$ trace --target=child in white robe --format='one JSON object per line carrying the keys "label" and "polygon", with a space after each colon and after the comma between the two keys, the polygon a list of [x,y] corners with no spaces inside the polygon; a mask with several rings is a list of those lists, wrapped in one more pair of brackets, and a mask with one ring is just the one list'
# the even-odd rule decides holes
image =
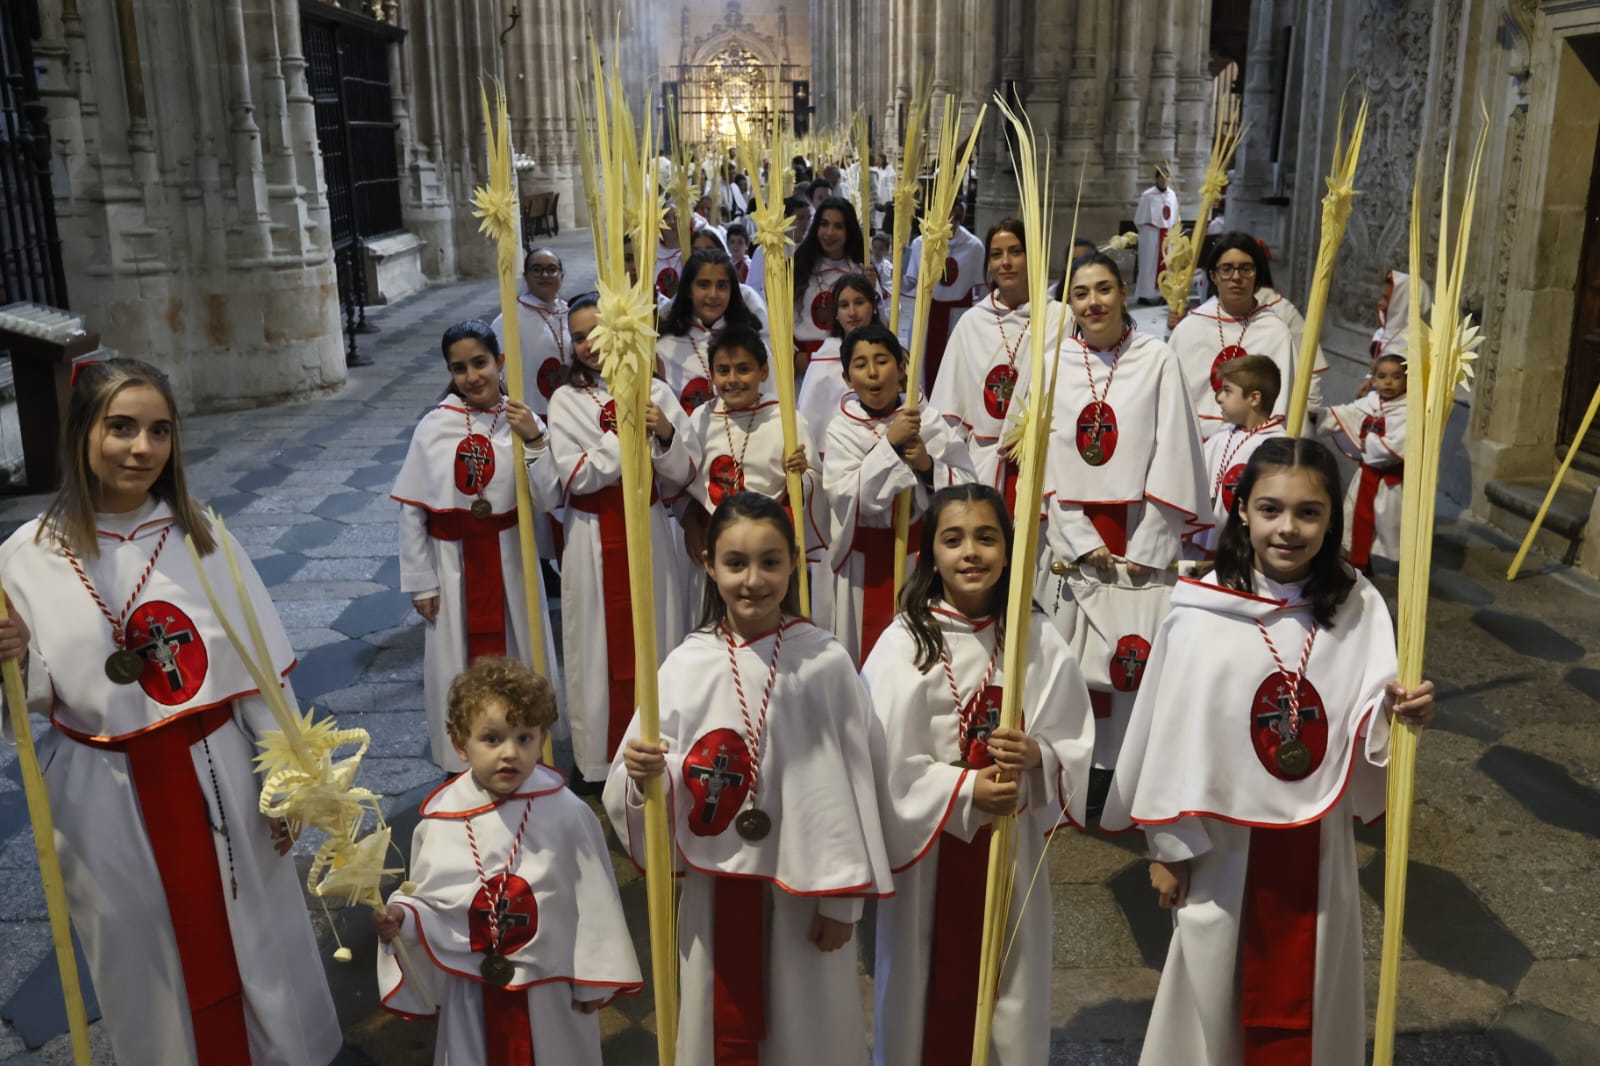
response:
{"label": "child in white robe", "polygon": [[636,863],[644,863],[642,783],[663,776],[682,891],[678,930],[680,981],[677,1060],[726,1066],[794,1066],[813,1063],[865,1066],[867,1042],[853,938],[866,898],[888,895],[892,882],[875,799],[871,706],[853,662],[832,636],[797,615],[797,551],[787,514],[768,496],[746,492],[725,499],[710,519],[705,554],[707,585],[703,623],[668,658],[660,671],[660,744],[638,740],[637,717],[604,791],[608,816]]}
{"label": "child in white robe", "polygon": [[1157,637],[1100,824],[1109,831],[1143,828],[1154,860],[1150,876],[1163,907],[1176,908],[1173,935],[1141,1055],[1144,1066],[1267,1066],[1280,1063],[1360,1063],[1365,1044],[1361,902],[1352,817],[1369,822],[1384,813],[1390,720],[1395,712],[1420,725],[1433,718],[1432,683],[1406,693],[1397,682],[1394,631],[1381,594],[1340,560],[1341,507],[1337,464],[1329,449],[1305,437],[1267,440],[1251,457],[1219,545],[1216,569],[1203,580],[1183,579]]}
{"label": "child in white robe", "polygon": [[1214,557],[1217,540],[1235,499],[1235,489],[1251,454],[1265,440],[1284,435],[1282,416],[1269,415],[1279,394],[1281,378],[1277,365],[1264,356],[1247,356],[1224,364],[1220,371],[1224,385],[1217,395],[1219,409],[1229,428],[1205,441],[1206,482],[1212,502],[1211,527],[1202,531],[1190,540],[1199,559]]}
{"label": "child in white robe", "polygon": [[[378,935],[377,976],[384,1007],[407,1017],[439,1015],[434,1063],[447,1064],[551,1062],[601,1066],[600,1009],[619,994],[635,994],[642,984],[601,825],[586,804],[566,789],[559,772],[538,764],[547,732],[558,716],[551,685],[518,661],[485,657],[453,681],[449,693],[449,728],[456,752],[469,769],[438,788],[423,802],[410,853],[411,884],[372,915]],[[423,973],[402,971],[393,943],[398,937],[407,946],[406,958]]]}
{"label": "child in white robe", "polygon": [[[423,684],[432,759],[451,773],[461,769],[445,727],[445,699],[451,679],[480,655],[509,655],[532,662],[521,554],[517,528],[516,477],[512,433],[521,435],[530,461],[547,447],[544,423],[527,405],[503,395],[501,377],[505,359],[494,331],[480,320],[469,320],[447,329],[440,345],[451,376],[451,394],[420,420],[390,497],[400,503],[401,587],[425,622]],[[549,466],[529,462],[530,487],[536,511],[547,512],[556,493]],[[557,658],[542,585],[539,609],[547,664],[554,673]]]}
{"label": "child in white robe", "polygon": [[1375,360],[1371,390],[1353,403],[1328,407],[1320,424],[1340,450],[1359,464],[1359,470],[1350,482],[1345,501],[1347,520],[1343,542],[1352,566],[1368,573],[1373,555],[1392,560],[1399,558],[1407,411],[1406,359],[1399,354],[1386,354]]}
{"label": "child in white robe", "polygon": [[[201,586],[205,574],[229,623],[242,627],[244,612],[216,533],[186,488],[175,403],[165,374],[142,361],[115,359],[83,366],[72,388],[65,428],[64,482],[42,517],[24,524],[0,548],[0,570],[12,612],[0,626],[0,657],[24,666],[29,711],[50,722],[38,745],[73,928],[81,942],[114,1056],[120,1063],[327,1063],[341,1050],[341,1035],[284,822],[261,815],[256,743],[278,726]],[[296,702],[287,677],[296,659],[271,600],[242,547],[230,545],[289,705]],[[186,551],[185,534],[192,536],[200,563]],[[0,733],[11,740],[9,712]]]}
{"label": "child in white robe", "polygon": [[1126,315],[1127,290],[1115,260],[1099,252],[1076,259],[1066,283],[1077,332],[1062,344],[1047,470],[1047,539],[1058,580],[1052,607],[1056,624],[1079,658],[1096,711],[1095,766],[1102,776],[1112,768],[1156,628],[1167,610],[1174,576],[1168,568],[1180,558],[1184,539],[1203,530],[1210,507],[1205,489],[1202,451],[1175,354],[1160,341],[1135,329]]}
{"label": "child in white robe", "polygon": [[889,328],[874,321],[843,338],[842,373],[853,391],[842,402],[841,414],[828,426],[823,486],[830,506],[829,559],[834,578],[833,631],[854,659],[862,662],[894,615],[894,501],[903,490],[912,492],[910,548],[921,540],[915,524],[933,490],[975,480],[966,448],[933,407],[912,408],[902,400],[907,358]]}
{"label": "child in white robe", "polygon": [[[595,297],[579,297],[568,312],[575,357],[568,383],[551,398],[550,447],[533,465],[548,464],[564,505],[563,608],[561,614],[568,711],[576,772],[589,784],[601,783],[634,708],[635,659],[626,528],[621,491],[621,452],[616,430],[616,407],[601,374],[601,355],[589,340],[598,321]],[[670,499],[686,489],[698,460],[687,414],[664,382],[654,379],[647,421],[656,480],[651,511],[652,588],[660,656],[664,655],[684,633],[690,615],[684,589],[681,534],[669,510]]]}
{"label": "child in white robe", "polygon": [[1021,730],[996,728],[1005,684],[1004,653],[1012,524],[997,489],[969,483],[939,490],[930,501],[917,563],[902,596],[902,610],[862,668],[884,736],[885,766],[877,781],[896,894],[878,906],[873,1059],[880,1066],[918,1066],[947,1048],[965,1056],[972,1046],[982,914],[992,818],[1015,811],[1019,816],[1011,912],[1005,936],[1013,946],[1000,977],[990,1061],[1000,1066],[1038,1064],[1050,1058],[1052,907],[1047,877],[1031,881],[1051,834],[1067,820],[1083,826],[1095,726],[1082,676],[1064,640],[1037,609],[1029,631]]}
{"label": "child in white robe", "polygon": [[[984,245],[993,289],[954,324],[938,376],[932,378],[930,399],[966,444],[979,482],[1001,489],[1009,509],[1014,510],[1017,464],[1002,454],[1002,440],[1018,399],[1026,395],[1031,365],[1031,341],[1034,318],[1029,302],[1025,232],[1021,220],[1006,218],[990,227]],[[1042,310],[1046,360],[1054,360],[1057,351],[1056,336],[1063,325],[1071,330],[1071,315],[1063,317],[1061,304],[1052,301]]]}
{"label": "child in white robe", "polygon": [[719,227],[707,225],[696,230],[691,241],[691,254],[703,251],[716,252],[727,257],[733,269],[732,282],[736,285],[747,308],[761,323],[762,333],[766,334],[768,314],[764,295],[744,282],[739,273],[738,264],[732,254],[729,236]]}
{"label": "child in white robe", "polygon": [[690,414],[714,396],[708,348],[716,334],[731,325],[763,330],[762,321],[747,306],[729,260],[721,251],[695,252],[688,261],[683,282],[662,317],[656,352],[661,375],[671,391],[678,397],[684,411]]}
{"label": "child in white robe", "polygon": [[[796,447],[785,455],[780,403],[764,394],[770,371],[767,350],[759,335],[747,328],[732,327],[715,336],[709,354],[717,399],[700,407],[689,420],[699,459],[682,517],[687,559],[699,558],[709,516],[722,501],[737,492],[754,491],[771,497],[789,509],[787,473],[800,474],[804,504],[803,528],[810,581],[811,613],[821,618],[831,614],[831,576],[825,567],[827,510],[819,495],[821,471],[808,457],[807,450],[812,433],[802,414],[796,417]],[[702,590],[704,568],[695,564],[687,583],[692,603]]]}
{"label": "child in white robe", "polygon": [[874,280],[861,273],[851,273],[836,279],[832,288],[835,316],[830,335],[810,357],[797,394],[798,412],[810,428],[814,448],[819,461],[825,457],[827,427],[840,410],[842,401],[849,390],[841,370],[840,358],[842,339],[852,331],[878,319],[881,297]]}

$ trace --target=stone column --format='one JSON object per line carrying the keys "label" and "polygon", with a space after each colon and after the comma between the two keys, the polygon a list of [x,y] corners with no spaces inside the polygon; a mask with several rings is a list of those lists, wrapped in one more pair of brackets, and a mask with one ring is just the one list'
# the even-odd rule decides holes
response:
{"label": "stone column", "polygon": [[1159,164],[1177,163],[1177,133],[1176,96],[1178,77],[1178,66],[1174,46],[1178,25],[1177,0],[1155,0],[1155,29],[1150,74],[1145,98],[1146,116],[1141,156],[1143,164],[1138,180],[1144,181],[1144,173]]}
{"label": "stone column", "polygon": [[1234,165],[1235,188],[1230,191],[1228,210],[1230,228],[1241,229],[1264,236],[1269,232],[1276,234],[1280,212],[1263,204],[1262,200],[1274,192],[1277,169],[1270,156],[1273,133],[1277,120],[1274,73],[1274,50],[1277,33],[1276,0],[1254,0],[1245,76],[1242,120],[1251,127],[1238,149]]}
{"label": "stone column", "polygon": [[1098,153],[1099,80],[1097,75],[1096,31],[1100,6],[1097,0],[1082,0],[1074,6],[1075,22],[1072,35],[1070,72],[1067,79],[1066,129],[1064,159],[1074,164]]}
{"label": "stone column", "polygon": [[1107,191],[1111,196],[1129,199],[1136,195],[1140,160],[1139,109],[1140,101],[1139,71],[1140,49],[1139,32],[1145,5],[1144,0],[1124,0],[1116,5],[1117,21],[1116,53],[1109,135],[1107,139],[1110,187]]}
{"label": "stone column", "polygon": [[1210,122],[1209,34],[1212,0],[1186,0],[1181,6],[1183,13],[1182,31],[1177,51],[1178,71],[1175,105],[1177,130],[1176,135],[1175,159],[1181,171],[1182,189],[1198,191],[1209,152],[1211,133]]}

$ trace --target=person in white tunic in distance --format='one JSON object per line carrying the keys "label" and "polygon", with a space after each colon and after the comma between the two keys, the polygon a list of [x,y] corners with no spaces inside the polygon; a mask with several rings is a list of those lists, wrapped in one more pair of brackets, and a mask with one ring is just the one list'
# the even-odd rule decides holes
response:
{"label": "person in white tunic in distance", "polygon": [[[450,395],[420,420],[390,497],[399,502],[401,586],[424,621],[424,699],[428,717],[431,754],[437,766],[452,772],[460,769],[445,727],[445,699],[451,679],[481,654],[509,655],[531,661],[531,649],[517,518],[515,478],[528,476],[535,510],[547,513],[558,492],[548,466],[535,462],[547,446],[544,422],[526,404],[503,395],[504,358],[493,330],[480,320],[468,320],[445,331],[440,346],[451,377]],[[555,669],[554,643],[541,586],[541,612],[547,662]],[[512,433],[522,436],[530,464],[526,471],[515,469]]]}
{"label": "person in white tunic in distance", "polygon": [[832,293],[833,284],[843,275],[868,272],[865,237],[852,203],[831,195],[816,202],[814,224],[796,249],[793,260],[794,332],[796,351],[795,372],[802,375],[810,357],[828,337],[836,317]]}
{"label": "person in white tunic in distance", "polygon": [[[435,1066],[541,1061],[601,1066],[600,1009],[618,995],[637,993],[642,983],[601,826],[588,806],[566,789],[559,774],[539,763],[547,732],[557,719],[554,688],[524,664],[501,658],[482,658],[452,682],[449,694],[449,733],[457,754],[469,768],[426,798],[409,853],[412,884],[371,915],[379,940],[377,975],[384,1007],[409,1018],[438,1014]],[[407,944],[410,963],[427,971],[410,975],[400,969],[392,944],[399,937]],[[425,998],[411,982],[427,986]]]}
{"label": "person in white tunic in distance", "polygon": [[731,237],[717,227],[708,225],[696,230],[691,242],[691,254],[704,251],[720,253],[728,258],[734,269],[734,281],[747,308],[761,321],[763,334],[767,331],[767,309],[764,295],[744,282],[739,276],[738,264],[733,255]]}
{"label": "person in white tunic in distance", "polygon": [[1340,559],[1340,481],[1335,459],[1325,446],[1307,438],[1275,438],[1251,456],[1219,546],[1216,569],[1203,580],[1183,579],[1158,634],[1100,823],[1108,831],[1143,828],[1153,860],[1150,879],[1163,907],[1174,908],[1174,931],[1143,1047],[1142,1066],[1265,1066],[1287,1062],[1337,1066],[1365,1061],[1361,899],[1352,818],[1370,822],[1384,813],[1391,716],[1398,714],[1419,725],[1433,718],[1433,683],[1406,692],[1397,682],[1393,626],[1381,594]]}
{"label": "person in white tunic in distance", "polygon": [[1155,175],[1155,184],[1143,191],[1136,209],[1134,221],[1139,235],[1137,258],[1136,297],[1138,306],[1152,306],[1160,303],[1162,298],[1158,286],[1159,275],[1164,265],[1164,242],[1171,228],[1177,222],[1179,203],[1175,191],[1170,188],[1169,176],[1164,168],[1158,168]]}
{"label": "person in white tunic in distance", "polygon": [[895,896],[878,907],[874,1060],[881,1066],[915,1066],[966,1054],[972,1045],[984,892],[993,817],[1019,814],[1013,892],[1005,936],[1011,945],[999,981],[990,1061],[1003,1066],[1043,1063],[1049,1056],[1052,911],[1049,885],[1032,881],[1053,832],[1068,820],[1083,826],[1095,727],[1086,687],[1068,646],[1037,607],[1029,631],[1020,729],[997,727],[1006,684],[1004,665],[1012,531],[1002,498],[991,485],[965,484],[939,490],[930,501],[916,566],[907,580],[896,620],[862,668],[883,735],[884,767],[877,782],[890,858],[895,867]]}
{"label": "person in white tunic in distance", "polygon": [[[327,1063],[341,1050],[340,1030],[290,848],[293,841],[287,822],[261,816],[257,742],[278,726],[200,584],[207,577],[229,622],[240,626],[245,612],[214,528],[186,487],[176,406],[166,374],[136,359],[114,359],[79,367],[64,424],[63,483],[42,516],[21,526],[0,548],[10,618],[0,624],[0,658],[23,666],[29,712],[50,722],[38,748],[73,929],[80,939],[115,1060],[128,1066],[192,1066],[219,1062],[283,1066]],[[288,678],[296,659],[265,587],[240,545],[229,542],[288,704],[296,703]],[[9,707],[0,735],[12,742]],[[185,535],[193,538],[198,564],[184,547]]]}
{"label": "person in white tunic in distance", "polygon": [[692,253],[685,267],[683,282],[661,316],[656,350],[661,378],[678,398],[685,413],[691,413],[714,396],[708,356],[711,339],[726,326],[745,326],[764,333],[765,326],[746,301],[727,255],[720,248]]}
{"label": "person in white tunic in distance", "polygon": [[1349,483],[1345,503],[1347,519],[1343,542],[1352,566],[1369,574],[1373,555],[1396,561],[1400,557],[1404,462],[1407,433],[1407,361],[1403,355],[1391,353],[1377,357],[1372,376],[1372,390],[1351,403],[1329,407],[1319,425],[1330,437],[1335,445],[1359,466]]}
{"label": "person in white tunic in distance", "polygon": [[853,331],[880,319],[881,293],[870,276],[860,273],[849,273],[836,280],[832,289],[835,317],[829,336],[812,356],[803,375],[797,397],[797,409],[810,429],[819,461],[825,456],[827,427],[837,414],[849,389],[841,363],[841,349],[843,338]]}

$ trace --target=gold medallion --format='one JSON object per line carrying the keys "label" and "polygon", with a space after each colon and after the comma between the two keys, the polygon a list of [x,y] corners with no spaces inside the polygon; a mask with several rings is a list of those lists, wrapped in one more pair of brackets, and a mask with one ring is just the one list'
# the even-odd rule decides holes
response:
{"label": "gold medallion", "polygon": [[114,652],[105,660],[105,675],[116,685],[130,685],[138,682],[142,677],[145,663],[143,658],[135,652],[124,648]]}
{"label": "gold medallion", "polygon": [[1285,741],[1278,747],[1275,758],[1279,770],[1289,779],[1296,779],[1304,776],[1311,769],[1311,754],[1309,748],[1299,739],[1290,739]]}
{"label": "gold medallion", "polygon": [[771,819],[765,812],[753,808],[740,814],[735,821],[735,828],[739,835],[747,841],[756,842],[762,840],[769,835],[771,828]]}
{"label": "gold medallion", "polygon": [[502,988],[509,985],[514,975],[514,965],[509,959],[502,955],[490,953],[485,955],[480,965],[480,974],[487,983]]}
{"label": "gold medallion", "polygon": [[471,514],[478,519],[488,519],[493,513],[492,506],[487,499],[481,497],[473,501],[470,508]]}

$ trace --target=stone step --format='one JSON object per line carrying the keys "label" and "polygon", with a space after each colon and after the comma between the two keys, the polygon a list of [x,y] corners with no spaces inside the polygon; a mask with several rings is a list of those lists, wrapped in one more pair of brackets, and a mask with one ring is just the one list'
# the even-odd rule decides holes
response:
{"label": "stone step", "polygon": [[[1543,521],[1536,543],[1543,551],[1561,557],[1568,566],[1576,561],[1595,502],[1596,491],[1586,483],[1587,479],[1574,479],[1569,476],[1555,495]],[[1485,487],[1485,494],[1490,507],[1489,519],[1492,524],[1518,537],[1523,536],[1539,510],[1549,486],[1547,479],[1530,479],[1491,480]]]}

